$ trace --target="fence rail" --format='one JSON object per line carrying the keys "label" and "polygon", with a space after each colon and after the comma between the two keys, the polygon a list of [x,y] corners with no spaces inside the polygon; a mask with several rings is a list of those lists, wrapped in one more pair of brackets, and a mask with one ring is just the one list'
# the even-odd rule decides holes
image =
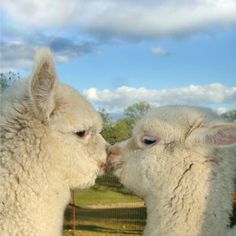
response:
{"label": "fence rail", "polygon": [[95,186],[86,190],[80,190],[72,192],[71,202],[68,207],[65,213],[65,221],[64,223],[65,235],[71,236],[108,235],[141,235],[146,221],[146,209],[143,200],[134,195],[122,186],[114,176],[108,175],[98,179]]}

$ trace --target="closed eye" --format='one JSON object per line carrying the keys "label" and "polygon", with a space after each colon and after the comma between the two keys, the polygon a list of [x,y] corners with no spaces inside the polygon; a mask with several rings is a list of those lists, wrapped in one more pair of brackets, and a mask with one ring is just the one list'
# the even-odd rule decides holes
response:
{"label": "closed eye", "polygon": [[146,146],[152,146],[158,143],[162,143],[162,141],[160,137],[158,136],[152,136],[146,135],[142,137],[141,142],[143,144]]}
{"label": "closed eye", "polygon": [[156,139],[143,139],[142,142],[146,145],[151,145],[156,143]]}

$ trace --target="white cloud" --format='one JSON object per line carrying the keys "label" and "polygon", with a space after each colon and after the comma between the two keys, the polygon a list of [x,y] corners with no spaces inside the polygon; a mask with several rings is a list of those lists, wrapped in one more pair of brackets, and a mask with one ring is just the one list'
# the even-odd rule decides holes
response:
{"label": "white cloud", "polygon": [[217,109],[217,113],[221,115],[222,114],[228,111],[227,110],[225,107],[220,107]]}
{"label": "white cloud", "polygon": [[164,49],[160,47],[155,47],[157,48],[152,48],[151,51],[152,53],[160,56],[166,56],[170,55],[170,53]]}
{"label": "white cloud", "polygon": [[56,62],[63,63],[67,63],[69,60],[68,56],[58,55],[56,55],[55,58]]}
{"label": "white cloud", "polygon": [[75,1],[68,0],[70,1],[63,0],[57,1],[43,0],[39,1],[23,0],[11,0],[3,2],[2,7],[10,17],[21,25],[22,24],[28,26],[37,27],[41,27],[45,28],[49,26],[64,26],[74,20],[73,14],[75,10],[73,10],[73,6],[75,3]]}
{"label": "white cloud", "polygon": [[223,26],[228,27],[236,24],[236,0],[194,0],[190,1],[184,0],[168,0],[164,1],[158,0],[137,1],[127,0],[92,0],[88,1],[78,0],[62,0],[58,1],[44,0],[39,1],[25,0],[10,0],[4,2],[1,6],[8,16],[20,25],[24,25],[27,27],[39,28],[62,27],[72,25],[76,26],[78,29],[82,29],[93,34],[105,35],[109,36],[116,35],[127,37],[145,37],[180,36],[199,31],[205,30],[210,26]]}
{"label": "white cloud", "polygon": [[166,89],[147,89],[142,87],[140,88],[124,87],[126,86],[120,87],[114,90],[99,90],[95,88],[92,88],[84,91],[85,97],[97,107],[102,107],[106,109],[110,112],[122,112],[126,107],[130,105],[141,101],[145,101],[153,105],[158,106],[170,104],[187,104],[192,105],[215,106],[221,106],[221,107],[225,104],[232,104],[236,105],[236,87],[225,87],[223,84],[215,83],[204,86],[196,85],[191,85],[187,87],[182,88]]}
{"label": "white cloud", "polygon": [[97,93],[97,89],[95,88],[91,88],[87,90],[86,93],[87,98],[92,101],[98,102],[99,101]]}
{"label": "white cloud", "polygon": [[[4,23],[2,25],[2,36],[0,40],[0,49],[4,51],[1,60],[1,70],[6,70],[9,68],[29,68],[36,46],[47,45],[60,55],[57,60],[64,63],[71,57],[77,57],[89,53],[95,53],[98,57],[104,53],[98,48],[109,39],[114,39],[108,42],[121,42],[120,39],[145,39],[165,37],[178,37],[187,36],[192,33],[206,31],[208,28],[217,26],[224,27],[236,26],[236,0],[230,0],[149,0],[144,1],[122,0],[91,0],[87,1],[81,0],[43,0],[39,1],[31,0],[3,0],[0,5],[0,13]],[[151,48],[152,53],[161,56],[166,56],[171,53],[161,47]],[[18,46],[16,45],[12,46],[14,40],[19,42]],[[12,57],[7,56],[10,53]]]}

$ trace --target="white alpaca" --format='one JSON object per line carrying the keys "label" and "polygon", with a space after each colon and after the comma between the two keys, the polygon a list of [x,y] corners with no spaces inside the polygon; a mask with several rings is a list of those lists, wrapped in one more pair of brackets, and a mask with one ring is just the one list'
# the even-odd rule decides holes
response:
{"label": "white alpaca", "polygon": [[31,79],[18,81],[1,96],[0,125],[0,154],[0,236],[58,236],[62,234],[63,216],[64,210],[70,199],[70,188],[86,188],[93,185],[98,174],[102,172],[102,166],[106,159],[105,142],[99,133],[102,126],[101,118],[84,98],[76,91],[58,81],[50,49],[40,49],[37,54],[35,66]]}
{"label": "white alpaca", "polygon": [[110,154],[108,162],[114,170],[115,174],[125,186],[144,198],[147,208],[147,223],[144,232],[144,236],[224,236],[229,235],[236,236],[236,232],[229,229],[229,220],[232,213],[232,195],[234,191],[234,185],[236,166],[236,124],[225,122],[209,109],[184,106],[168,106],[155,109],[146,115],[134,128],[133,135],[129,140],[117,144],[110,148]]}

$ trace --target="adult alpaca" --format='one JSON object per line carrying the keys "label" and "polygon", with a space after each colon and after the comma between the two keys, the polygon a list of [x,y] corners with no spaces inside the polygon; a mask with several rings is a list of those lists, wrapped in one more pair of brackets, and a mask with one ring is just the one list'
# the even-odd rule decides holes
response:
{"label": "adult alpaca", "polygon": [[147,223],[144,232],[144,236],[224,236],[229,235],[236,236],[236,230],[229,229],[230,217],[232,213],[232,195],[234,191],[234,182],[236,174],[236,124],[226,122],[211,110],[205,108],[182,106],[165,106],[153,110],[138,122],[133,131],[133,135],[129,140],[116,144],[110,148],[110,155],[108,159],[108,167],[113,169],[114,173],[127,188],[144,198],[147,208]]}
{"label": "adult alpaca", "polygon": [[13,86],[5,91],[1,98],[0,123],[0,206],[0,236],[58,236],[62,234],[63,216],[64,210],[70,199],[70,189],[77,188],[87,188],[94,184],[98,174],[102,172],[103,165],[106,159],[105,142],[99,133],[102,126],[101,118],[86,100],[75,90],[59,82],[57,77],[52,55],[49,49],[45,48],[38,51],[34,69],[30,79],[17,81]]}

